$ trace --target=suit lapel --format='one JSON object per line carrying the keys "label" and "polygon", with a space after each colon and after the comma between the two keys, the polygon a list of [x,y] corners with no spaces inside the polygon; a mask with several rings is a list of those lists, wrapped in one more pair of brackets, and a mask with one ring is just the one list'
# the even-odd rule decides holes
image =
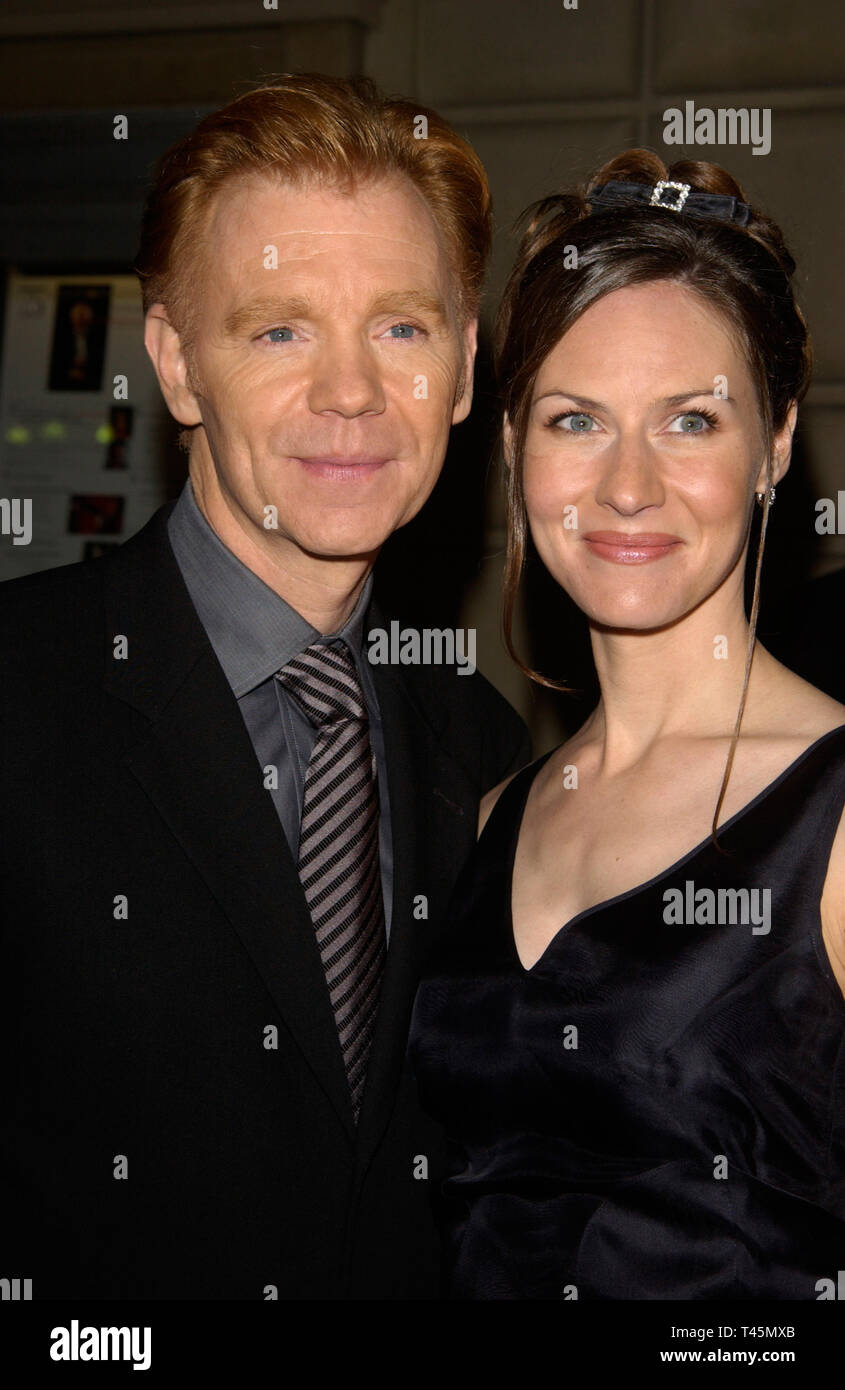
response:
{"label": "suit lapel", "polygon": [[[166,535],[170,505],[159,510],[144,529],[102,562],[106,613],[106,690],[139,710],[151,720],[148,732],[125,756],[125,762],[205,881],[243,943],[287,1026],[335,1109],[351,1141],[354,1137],[349,1093],[331,1005],[313,929],[296,868],[271,801],[262,784],[261,771],[235,699],[192,604]],[[128,640],[127,660],[112,659],[113,641],[120,634]]]}

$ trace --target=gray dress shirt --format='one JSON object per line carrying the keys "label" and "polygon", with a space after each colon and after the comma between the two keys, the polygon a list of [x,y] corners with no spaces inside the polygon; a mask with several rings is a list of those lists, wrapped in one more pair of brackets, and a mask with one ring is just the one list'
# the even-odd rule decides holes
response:
{"label": "gray dress shirt", "polygon": [[351,650],[359,675],[370,722],[370,738],[376,760],[380,808],[380,856],[386,927],[389,938],[393,879],[391,828],[383,732],[371,667],[364,650],[365,626],[373,579],[369,575],[355,608],[343,628],[332,634],[320,634],[225,546],[199,509],[189,477],[167,522],[170,542],[192,601],[237,702],[257,757],[257,778],[269,764],[278,768],[277,788],[268,790],[293,857],[297,861],[305,775],[317,733],[295,699],[274,676],[288,661],[320,638],[342,638]]}

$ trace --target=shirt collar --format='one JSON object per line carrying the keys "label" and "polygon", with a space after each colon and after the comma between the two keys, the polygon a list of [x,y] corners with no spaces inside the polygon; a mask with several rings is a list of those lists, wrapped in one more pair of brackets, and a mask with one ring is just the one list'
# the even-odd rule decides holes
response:
{"label": "shirt collar", "polygon": [[263,682],[315,641],[344,639],[360,668],[364,639],[364,623],[371,596],[373,577],[369,574],[352,613],[339,631],[323,635],[253,572],[222,542],[197,505],[189,476],[168,520],[168,535],[189,594],[235,696],[240,697]]}

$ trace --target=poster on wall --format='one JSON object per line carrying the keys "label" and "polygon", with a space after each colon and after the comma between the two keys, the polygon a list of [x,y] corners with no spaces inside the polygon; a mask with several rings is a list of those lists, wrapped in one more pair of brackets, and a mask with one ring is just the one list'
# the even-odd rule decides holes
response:
{"label": "poster on wall", "polygon": [[167,498],[165,474],[156,445],[163,407],[157,382],[143,344],[143,316],[139,285],[134,275],[32,275],[13,270],[8,275],[0,389],[0,506],[4,521],[0,559],[0,580],[96,556],[136,532]]}

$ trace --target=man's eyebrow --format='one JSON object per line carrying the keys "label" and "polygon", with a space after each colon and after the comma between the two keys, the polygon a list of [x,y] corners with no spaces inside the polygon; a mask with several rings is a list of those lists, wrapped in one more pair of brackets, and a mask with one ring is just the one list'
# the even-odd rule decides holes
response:
{"label": "man's eyebrow", "polygon": [[[733,403],[733,398],[725,396],[717,396],[713,387],[709,385],[703,388],[688,391],[656,400],[651,405],[673,406],[681,404],[688,400],[703,396],[713,397]],[[563,396],[586,408],[598,410],[605,409],[605,404],[589,398],[583,397],[562,388],[554,388],[544,393],[536,398],[538,402],[554,396]]]}
{"label": "man's eyebrow", "polygon": [[[289,319],[305,319],[313,316],[314,306],[302,297],[257,296],[232,310],[224,319],[223,330],[226,337],[235,338],[263,323],[281,326]],[[373,316],[388,313],[416,312],[425,314],[443,324],[448,322],[447,310],[440,296],[430,292],[410,289],[381,292],[368,306],[368,313]]]}
{"label": "man's eyebrow", "polygon": [[306,300],[300,297],[257,296],[236,307],[225,317],[223,326],[224,334],[228,337],[238,337],[249,329],[262,323],[283,324],[286,319],[306,318],[310,311],[310,306]]}
{"label": "man's eyebrow", "polygon": [[429,315],[445,324],[448,320],[446,307],[439,295],[426,291],[408,290],[387,291],[376,297],[370,306],[370,311],[374,314],[410,311],[414,311]]}

